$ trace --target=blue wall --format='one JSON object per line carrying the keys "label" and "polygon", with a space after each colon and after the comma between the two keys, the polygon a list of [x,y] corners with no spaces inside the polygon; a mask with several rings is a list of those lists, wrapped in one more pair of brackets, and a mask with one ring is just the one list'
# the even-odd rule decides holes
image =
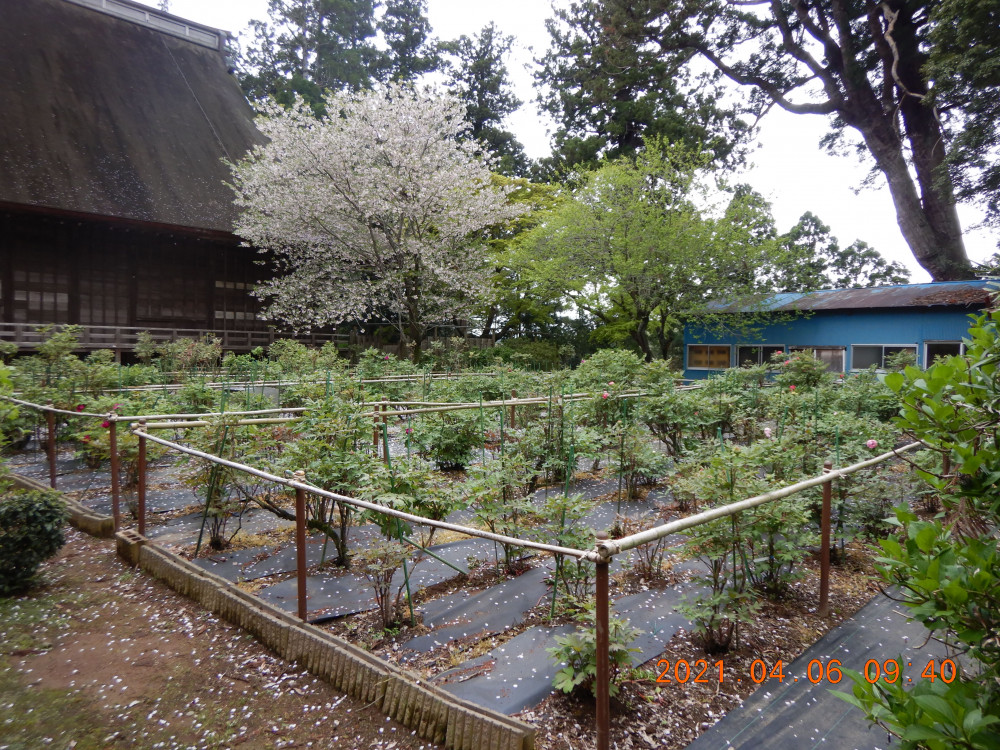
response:
{"label": "blue wall", "polygon": [[851,346],[861,344],[900,345],[917,346],[918,366],[924,366],[924,341],[959,341],[966,336],[970,321],[968,308],[937,308],[909,308],[821,311],[767,325],[749,334],[739,332],[721,335],[692,325],[685,326],[684,335],[684,373],[687,378],[706,378],[718,370],[688,370],[688,344],[761,345],[783,345],[787,347],[845,347],[845,368],[852,369]]}

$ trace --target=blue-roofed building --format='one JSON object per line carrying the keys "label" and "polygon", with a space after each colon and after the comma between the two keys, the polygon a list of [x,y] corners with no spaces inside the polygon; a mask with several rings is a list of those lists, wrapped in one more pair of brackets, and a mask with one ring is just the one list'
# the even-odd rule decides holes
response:
{"label": "blue-roofed building", "polygon": [[725,315],[746,316],[751,314],[762,323],[749,326],[705,326],[692,322],[684,328],[684,372],[686,378],[704,378],[730,367],[766,363],[774,353],[811,349],[833,372],[851,372],[871,367],[884,368],[887,357],[903,350],[911,351],[922,368],[933,361],[934,357],[961,353],[971,314],[990,306],[998,282],[979,280],[905,285],[863,289],[824,290],[805,293],[781,293],[752,305],[729,305],[721,310]]}

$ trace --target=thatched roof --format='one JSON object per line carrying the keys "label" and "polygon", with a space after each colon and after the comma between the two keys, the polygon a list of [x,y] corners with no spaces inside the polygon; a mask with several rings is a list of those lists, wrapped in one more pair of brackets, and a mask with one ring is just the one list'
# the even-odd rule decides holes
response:
{"label": "thatched roof", "polygon": [[129,1],[113,0],[119,15],[135,15],[134,22],[68,0],[0,0],[0,103],[0,202],[187,227],[231,231],[234,215],[231,190],[222,184],[230,175],[221,158],[237,159],[262,138],[252,124],[253,112],[229,71],[221,47],[206,46],[214,30],[193,25],[188,33],[199,42],[180,37],[172,17]]}

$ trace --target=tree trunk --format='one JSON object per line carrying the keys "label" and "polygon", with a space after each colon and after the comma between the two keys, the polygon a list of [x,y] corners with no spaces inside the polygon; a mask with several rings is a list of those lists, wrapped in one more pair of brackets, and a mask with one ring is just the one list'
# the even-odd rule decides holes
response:
{"label": "tree trunk", "polygon": [[636,343],[643,354],[646,362],[652,362],[654,358],[650,344],[648,334],[649,314],[638,315],[635,327],[630,331],[630,335]]}
{"label": "tree trunk", "polygon": [[[926,90],[920,67],[923,56],[919,49],[913,17],[901,9],[885,39],[891,39],[896,51],[878,39],[875,46],[882,57],[886,77],[891,79],[910,150],[910,157],[917,180],[915,185],[905,154],[902,137],[897,131],[895,112],[887,110],[890,101],[880,101],[867,78],[845,74],[842,81],[848,97],[841,111],[844,120],[861,134],[879,169],[886,177],[901,232],[917,261],[936,282],[975,278],[965,248],[950,181],[943,167],[945,153],[944,138],[934,112],[923,101]],[[858,65],[847,48],[844,53],[849,65]]]}

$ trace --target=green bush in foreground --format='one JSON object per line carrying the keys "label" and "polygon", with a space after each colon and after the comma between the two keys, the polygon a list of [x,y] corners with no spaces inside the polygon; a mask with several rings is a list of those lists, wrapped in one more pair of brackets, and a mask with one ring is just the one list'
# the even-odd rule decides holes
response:
{"label": "green bush in foreground", "polygon": [[0,596],[9,596],[25,590],[31,586],[40,563],[55,554],[64,543],[63,527],[67,518],[66,507],[55,492],[18,490],[7,486],[0,497]]}

